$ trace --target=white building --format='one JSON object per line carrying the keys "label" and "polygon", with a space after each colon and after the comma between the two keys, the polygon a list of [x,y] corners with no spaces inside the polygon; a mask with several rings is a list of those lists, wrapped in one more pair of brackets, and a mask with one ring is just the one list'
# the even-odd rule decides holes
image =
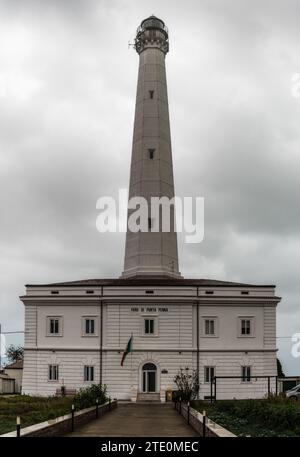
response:
{"label": "white building", "polygon": [[[124,271],[120,279],[100,279],[41,285],[28,285],[21,299],[25,306],[25,354],[22,392],[41,395],[55,394],[62,385],[71,390],[87,386],[92,383],[106,383],[110,395],[115,398],[137,400],[144,397],[164,400],[166,390],[175,389],[174,378],[181,367],[198,370],[200,382],[199,398],[210,396],[210,381],[213,376],[237,376],[231,379],[217,379],[217,398],[263,397],[268,391],[267,380],[258,376],[270,376],[270,389],[274,391],[277,372],[276,355],[276,305],[281,299],[275,296],[275,287],[270,285],[253,285],[202,279],[183,279],[179,271],[176,232],[127,232]],[[136,47],[140,60],[130,180],[129,196],[143,196],[148,200],[153,196],[174,196],[172,159],[165,66],[165,56],[169,49],[167,29],[162,21],[153,16],[143,21],[137,32]],[[133,349],[121,367],[122,354],[131,335],[133,335]]]}

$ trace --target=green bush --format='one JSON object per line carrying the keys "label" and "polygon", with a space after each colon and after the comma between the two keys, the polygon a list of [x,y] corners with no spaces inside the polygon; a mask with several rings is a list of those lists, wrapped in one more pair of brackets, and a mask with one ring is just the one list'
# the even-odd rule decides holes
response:
{"label": "green bush", "polygon": [[95,405],[97,399],[98,399],[99,405],[105,403],[108,399],[106,393],[106,385],[93,384],[89,387],[82,389],[81,388],[74,398],[74,402],[76,409],[81,409],[89,407]]}
{"label": "green bush", "polygon": [[189,370],[189,367],[184,368],[186,369],[181,368],[175,377],[174,381],[177,386],[178,392],[178,397],[180,397],[183,402],[187,402],[193,400],[196,396],[199,390],[199,379],[196,370]]}

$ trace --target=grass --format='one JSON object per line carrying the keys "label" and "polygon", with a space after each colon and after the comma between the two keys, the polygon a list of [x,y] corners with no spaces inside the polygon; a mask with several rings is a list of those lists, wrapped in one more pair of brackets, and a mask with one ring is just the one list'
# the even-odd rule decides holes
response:
{"label": "grass", "polygon": [[291,437],[300,437],[300,402],[295,402],[289,399],[278,397],[259,400],[221,400],[212,405],[202,401],[195,401],[193,407],[201,412],[205,409],[208,417],[232,432],[238,436],[268,437],[280,436]]}
{"label": "grass", "polygon": [[16,417],[21,416],[21,426],[22,428],[67,414],[71,412],[71,406],[74,402],[76,411],[94,405],[97,397],[100,405],[107,400],[105,386],[92,385],[89,388],[80,390],[78,394],[74,397],[37,397],[25,395],[21,395],[9,397],[0,396],[0,435],[12,431],[16,429]]}
{"label": "grass", "polygon": [[64,415],[70,412],[73,399],[69,397],[33,397],[25,395],[19,395],[21,396],[7,397],[0,397],[0,434],[2,434],[15,430],[16,426],[16,417],[21,416],[21,428]]}

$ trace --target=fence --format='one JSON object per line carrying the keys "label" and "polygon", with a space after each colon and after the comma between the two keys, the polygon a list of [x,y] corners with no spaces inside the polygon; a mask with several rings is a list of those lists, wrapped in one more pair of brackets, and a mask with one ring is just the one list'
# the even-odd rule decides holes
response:
{"label": "fence", "polygon": [[[270,396],[273,392],[277,397],[278,393],[278,376],[272,376],[264,375],[262,376],[216,376],[211,379],[210,386],[210,397],[204,397],[212,402],[217,400],[217,386],[219,390],[218,393],[221,391],[220,399],[233,399],[232,394],[233,389],[232,380],[241,380],[234,388],[235,396],[236,399],[261,398],[266,395]],[[218,383],[217,380],[224,380],[223,384]],[[273,383],[273,389],[271,386],[271,380],[276,380]]]}
{"label": "fence", "polygon": [[187,422],[202,438],[211,437],[237,437],[229,431],[207,417],[204,410],[202,414],[193,408],[191,407],[189,403],[185,404],[179,400],[179,401],[174,402],[174,408],[185,418]]}
{"label": "fence", "polygon": [[109,401],[102,405],[99,405],[97,401],[94,406],[76,412],[73,404],[70,413],[66,415],[21,429],[21,419],[17,416],[16,427],[16,431],[10,432],[0,436],[1,437],[53,437],[63,435],[74,431],[78,427],[94,419],[98,418],[118,406],[116,400],[112,401]]}

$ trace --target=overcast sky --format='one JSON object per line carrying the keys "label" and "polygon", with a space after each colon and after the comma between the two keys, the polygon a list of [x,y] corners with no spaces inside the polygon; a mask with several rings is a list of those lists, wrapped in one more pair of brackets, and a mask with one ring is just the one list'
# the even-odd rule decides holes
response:
{"label": "overcast sky", "polygon": [[[128,42],[133,42],[136,28],[144,17],[154,14],[165,20],[170,32],[170,52],[166,57],[176,193],[180,196],[205,196],[205,240],[198,245],[187,244],[179,237],[180,268],[184,276],[247,282],[277,284],[277,294],[284,298],[278,308],[278,336],[286,337],[300,331],[300,309],[299,305],[300,225],[299,199],[300,183],[300,98],[292,97],[291,78],[300,71],[300,1],[295,0],[188,0],[177,2],[166,0],[43,0],[0,0],[0,206],[1,210],[0,239],[0,320],[5,331],[23,330],[23,306],[18,297],[25,292],[23,284],[119,276],[123,267],[125,234],[99,234],[96,229],[96,201],[100,196],[117,194],[117,189],[128,186],[138,61],[138,56]],[[279,355],[288,374],[300,374],[300,359],[291,358],[291,340],[279,338]],[[6,338],[9,342],[23,342],[20,336]]]}

